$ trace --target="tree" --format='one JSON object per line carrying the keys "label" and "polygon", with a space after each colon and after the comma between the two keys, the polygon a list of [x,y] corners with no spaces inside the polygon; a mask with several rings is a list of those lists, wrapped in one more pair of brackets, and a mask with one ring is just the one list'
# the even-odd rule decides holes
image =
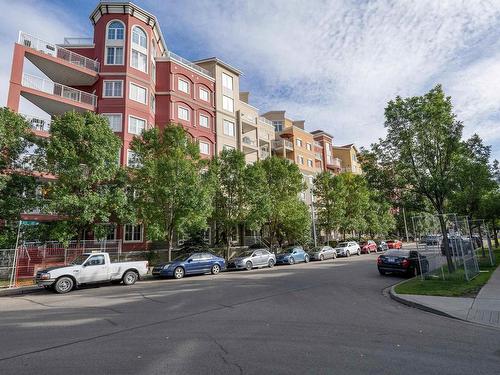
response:
{"label": "tree", "polygon": [[120,222],[129,220],[132,215],[131,206],[128,201],[125,189],[127,180],[125,171],[120,167],[117,159],[121,146],[120,139],[112,132],[107,121],[104,117],[89,112],[83,113],[69,112],[52,120],[48,141],[45,148],[46,170],[57,178],[47,186],[47,197],[49,201],[49,209],[59,215],[60,219],[54,226],[54,236],[63,241],[67,241],[75,237],[79,240],[83,239],[85,231],[93,231],[96,238],[102,238],[106,232],[106,225],[113,221]]}
{"label": "tree", "polygon": [[328,172],[319,173],[314,180],[313,194],[316,199],[315,205],[317,222],[319,228],[325,231],[327,243],[329,244],[330,236],[331,232],[338,229],[341,225],[342,219],[345,214],[347,192],[343,179]]}
{"label": "tree", "polygon": [[495,246],[499,248],[498,233],[498,228],[500,220],[500,187],[497,186],[497,188],[489,191],[481,197],[480,208],[480,214],[490,226],[493,232],[493,236],[495,241]]}
{"label": "tree", "polygon": [[132,186],[135,190],[136,197],[135,204],[137,208],[138,217],[145,225],[148,238],[152,240],[164,240],[167,245],[169,262],[171,258],[174,234],[181,235],[189,231],[197,231],[207,227],[207,219],[211,213],[211,204],[212,186],[209,175],[205,172],[206,168],[206,162],[200,159],[198,144],[191,140],[181,125],[170,124],[162,130],[155,128],[145,131],[141,137],[136,137],[132,142],[132,149],[137,155],[138,168],[131,169]]}
{"label": "tree", "polygon": [[278,243],[282,244],[285,240],[289,243],[293,244],[294,243],[305,244],[309,242],[311,238],[311,224],[312,224],[310,211],[306,203],[296,198],[290,197],[288,202],[282,205],[282,215],[277,230]]}
{"label": "tree", "polygon": [[412,190],[416,194],[427,198],[438,215],[443,236],[445,252],[449,271],[453,272],[454,268],[448,242],[445,218],[445,205],[453,190],[458,157],[461,151],[461,139],[463,126],[452,111],[451,98],[445,96],[441,86],[437,85],[425,95],[407,98],[396,97],[396,99],[389,102],[385,110],[387,137],[382,143],[385,153],[391,156],[398,174],[405,177],[407,181],[405,187]]}
{"label": "tree", "polygon": [[339,175],[346,190],[345,197],[345,213],[340,222],[340,229],[342,232],[344,240],[347,233],[357,232],[359,237],[366,228],[367,224],[365,218],[365,214],[369,206],[369,193],[366,182],[362,176],[349,173],[343,173]]}
{"label": "tree", "polygon": [[292,217],[293,213],[302,217],[309,216],[308,207],[299,200],[299,193],[305,189],[305,184],[301,173],[298,166],[286,159],[271,156],[260,163],[265,172],[265,183],[269,188],[269,195],[268,202],[269,206],[268,215],[266,221],[269,234],[269,241],[272,248],[277,240],[281,247],[284,238],[293,238],[294,232],[303,233],[303,223],[297,221]]}
{"label": "tree", "polygon": [[246,198],[248,197],[245,183],[247,182],[245,157],[243,153],[237,150],[232,150],[226,149],[218,156],[213,159],[211,165],[211,173],[214,178],[215,188],[213,217],[219,238],[222,237],[227,251],[226,257],[229,257],[230,248],[232,243],[234,234],[239,226],[244,224],[248,214]]}

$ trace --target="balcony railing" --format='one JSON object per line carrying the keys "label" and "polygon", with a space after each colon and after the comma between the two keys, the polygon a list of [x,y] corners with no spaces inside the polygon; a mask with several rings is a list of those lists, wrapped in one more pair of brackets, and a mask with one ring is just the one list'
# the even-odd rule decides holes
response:
{"label": "balcony railing", "polygon": [[50,128],[51,121],[49,120],[44,119],[29,115],[23,115],[23,116],[31,126],[32,129],[38,131],[49,132]]}
{"label": "balcony railing", "polygon": [[315,153],[316,160],[317,159],[322,160],[322,154],[320,153]]}
{"label": "balcony railing", "polygon": [[199,72],[212,78],[214,78],[214,77],[211,72],[201,67],[182,57],[174,53],[169,51],[167,54],[172,60],[176,61],[188,66],[193,69]]}
{"label": "balcony railing", "polygon": [[35,214],[40,215],[38,214],[52,215],[55,213],[47,207],[50,205],[50,200],[46,199],[38,199],[39,203],[36,207],[32,207],[28,209],[25,210],[24,214]]}
{"label": "balcony railing", "polygon": [[256,125],[256,117],[251,116],[243,113],[241,113],[241,118],[247,123],[251,124]]}
{"label": "balcony railing", "polygon": [[243,143],[247,145],[253,146],[257,146],[257,142],[254,140],[248,137],[243,137],[242,140]]}
{"label": "balcony railing", "polygon": [[327,160],[327,165],[335,167],[340,169],[341,167],[341,159],[337,158],[328,157]]}
{"label": "balcony railing", "polygon": [[100,66],[98,62],[59,46],[47,42],[41,39],[20,31],[19,36],[19,43],[25,46],[47,54],[64,60],[72,64],[89,69],[98,73]]}
{"label": "balcony railing", "polygon": [[321,143],[317,141],[314,141],[314,145],[317,147],[323,148],[321,147],[323,147]]}
{"label": "balcony railing", "polygon": [[77,102],[94,106],[94,108],[97,104],[97,96],[93,94],[76,89],[42,78],[25,73],[23,75],[22,86],[45,92],[46,93],[64,98]]}
{"label": "balcony railing", "polygon": [[263,117],[259,117],[258,120],[260,122],[263,124],[270,126],[274,128],[272,121],[269,120]]}
{"label": "balcony railing", "polygon": [[293,143],[287,140],[276,140],[274,141],[273,142],[273,148],[279,149],[284,147],[288,149],[293,150]]}
{"label": "balcony railing", "polygon": [[270,155],[270,153],[268,151],[262,150],[261,149],[260,156],[263,160],[264,159],[268,158]]}
{"label": "balcony railing", "polygon": [[64,45],[71,46],[84,46],[93,45],[93,38],[89,37],[65,37],[64,40]]}

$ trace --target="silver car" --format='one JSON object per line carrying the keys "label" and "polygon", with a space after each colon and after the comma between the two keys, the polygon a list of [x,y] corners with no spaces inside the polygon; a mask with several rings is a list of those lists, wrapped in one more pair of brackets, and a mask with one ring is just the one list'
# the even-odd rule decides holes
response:
{"label": "silver car", "polygon": [[232,259],[228,262],[228,268],[239,269],[244,269],[249,270],[253,268],[267,267],[272,268],[276,263],[276,256],[272,253],[265,249],[256,249],[254,250],[249,250],[245,252],[240,256]]}
{"label": "silver car", "polygon": [[312,249],[313,250],[309,252],[310,259],[313,260],[317,260],[321,261],[327,259],[335,259],[337,256],[337,252],[330,246],[325,245],[325,246],[316,247]]}

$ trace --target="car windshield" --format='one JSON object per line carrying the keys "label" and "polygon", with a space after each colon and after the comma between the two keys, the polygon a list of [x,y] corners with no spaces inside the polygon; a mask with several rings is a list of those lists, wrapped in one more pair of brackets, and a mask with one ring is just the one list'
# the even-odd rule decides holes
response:
{"label": "car windshield", "polygon": [[409,251],[399,250],[388,250],[384,255],[390,256],[401,257],[405,257],[409,256]]}
{"label": "car windshield", "polygon": [[241,257],[247,257],[251,256],[254,252],[254,250],[247,250],[249,251],[244,251],[241,255]]}
{"label": "car windshield", "polygon": [[81,254],[70,263],[72,265],[81,265],[88,259],[89,255],[90,254]]}
{"label": "car windshield", "polygon": [[[325,248],[323,247],[316,247],[312,249],[314,251],[312,252],[317,252],[322,250]],[[326,248],[325,249],[326,251]]]}
{"label": "car windshield", "polygon": [[292,248],[294,247],[286,249],[281,253],[285,254],[289,254],[293,252],[296,248]]}
{"label": "car windshield", "polygon": [[344,247],[348,247],[348,243],[341,243],[336,246],[341,248]]}

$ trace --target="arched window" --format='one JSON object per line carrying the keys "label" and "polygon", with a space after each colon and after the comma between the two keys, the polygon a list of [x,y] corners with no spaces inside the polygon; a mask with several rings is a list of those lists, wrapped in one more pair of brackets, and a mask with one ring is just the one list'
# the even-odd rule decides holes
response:
{"label": "arched window", "polygon": [[144,72],[147,72],[148,61],[148,40],[146,32],[138,26],[134,26],[132,30],[132,40],[131,47],[132,45],[131,58],[131,66],[135,68]]}
{"label": "arched window", "polygon": [[108,40],[123,40],[124,38],[124,26],[121,22],[117,21],[113,21],[109,24],[108,28],[107,37]]}
{"label": "arched window", "polygon": [[105,61],[106,65],[124,65],[124,48],[125,28],[124,24],[120,21],[116,20],[112,20],[107,25],[105,53]]}

